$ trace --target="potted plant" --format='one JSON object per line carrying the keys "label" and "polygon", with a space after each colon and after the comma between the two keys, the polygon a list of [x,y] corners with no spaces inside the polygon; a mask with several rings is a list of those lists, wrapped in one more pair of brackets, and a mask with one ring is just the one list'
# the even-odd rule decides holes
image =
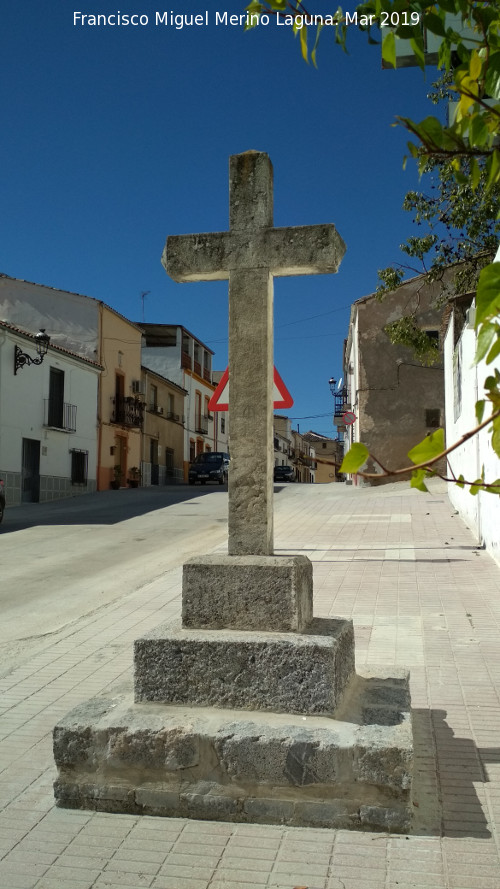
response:
{"label": "potted plant", "polygon": [[135,466],[129,469],[128,486],[131,488],[136,488],[139,486],[140,476],[140,469]]}
{"label": "potted plant", "polygon": [[116,490],[120,488],[123,476],[122,468],[120,464],[116,464],[113,468],[114,476],[110,483],[111,488]]}

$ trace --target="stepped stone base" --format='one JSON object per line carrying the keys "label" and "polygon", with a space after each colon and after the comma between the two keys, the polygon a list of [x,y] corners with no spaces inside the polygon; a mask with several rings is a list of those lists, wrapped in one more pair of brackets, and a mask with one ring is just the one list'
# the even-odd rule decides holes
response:
{"label": "stepped stone base", "polygon": [[303,633],[254,632],[241,630],[197,630],[183,628],[178,621],[162,625],[146,636],[135,641],[135,696],[137,702],[155,702],[292,713],[332,715],[355,669],[354,635],[352,621],[316,618]]}
{"label": "stepped stone base", "polygon": [[402,671],[391,677],[378,677],[367,671],[352,680],[337,718],[253,712],[133,702],[131,691],[123,689],[79,706],[54,728],[54,754],[59,773],[54,787],[58,806],[112,812],[231,821],[408,832],[411,815],[411,778],[413,754],[407,674]]}

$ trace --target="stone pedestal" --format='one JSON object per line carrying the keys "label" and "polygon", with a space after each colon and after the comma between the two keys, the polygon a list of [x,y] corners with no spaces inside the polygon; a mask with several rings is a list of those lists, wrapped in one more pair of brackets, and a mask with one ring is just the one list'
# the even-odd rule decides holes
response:
{"label": "stone pedestal", "polygon": [[[409,831],[411,812],[412,733],[407,673],[355,673],[352,621],[306,617],[312,614],[312,566],[305,557],[212,556],[189,561],[184,568],[182,621],[169,622],[135,642],[134,687],[89,701],[69,714],[54,730],[54,753],[59,773],[55,785],[56,802],[60,806],[124,813],[303,826]],[[259,627],[242,630],[241,622]]]}

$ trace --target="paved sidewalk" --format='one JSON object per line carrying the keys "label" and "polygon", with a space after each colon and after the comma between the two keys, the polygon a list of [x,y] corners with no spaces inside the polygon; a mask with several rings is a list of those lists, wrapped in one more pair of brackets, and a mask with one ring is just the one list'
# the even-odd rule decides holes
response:
{"label": "paved sidewalk", "polygon": [[342,486],[290,486],[276,496],[276,552],[306,553],[314,563],[316,614],[352,618],[355,624],[357,664],[410,667],[416,751],[415,822],[411,836],[219,823],[101,814],[56,809],[53,805],[51,731],[56,721],[78,703],[131,676],[133,639],[180,611],[180,569],[173,572],[47,640],[45,649],[0,680],[0,889],[241,889],[414,889],[500,889],[500,569],[476,543],[450,504],[441,484],[427,496],[396,484],[366,491]]}

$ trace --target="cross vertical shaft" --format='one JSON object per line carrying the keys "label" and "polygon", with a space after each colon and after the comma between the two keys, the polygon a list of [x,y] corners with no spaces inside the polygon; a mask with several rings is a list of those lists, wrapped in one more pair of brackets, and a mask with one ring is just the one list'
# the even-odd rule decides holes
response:
{"label": "cross vertical shaft", "polygon": [[[255,269],[231,270],[229,278],[229,332],[230,416],[230,454],[228,525],[228,555],[273,555],[273,480],[272,476],[273,394],[273,281],[268,267],[258,268],[260,256],[255,255]],[[254,151],[230,157],[230,231],[247,232],[251,240],[259,228],[268,229],[273,226],[273,179],[272,166],[268,156]]]}

